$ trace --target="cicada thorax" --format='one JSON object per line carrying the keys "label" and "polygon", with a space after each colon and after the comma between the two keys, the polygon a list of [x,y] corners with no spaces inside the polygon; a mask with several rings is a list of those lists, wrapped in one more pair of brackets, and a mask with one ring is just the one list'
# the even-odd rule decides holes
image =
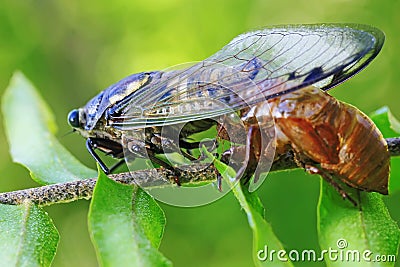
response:
{"label": "cicada thorax", "polygon": [[390,158],[386,142],[379,131],[370,119],[360,111],[354,107],[338,101],[325,92],[313,87],[309,87],[287,94],[269,101],[278,132],[277,139],[277,151],[291,147],[303,164],[313,164],[322,171],[329,174],[350,186],[365,191],[374,191],[384,194],[388,194],[388,181]]}

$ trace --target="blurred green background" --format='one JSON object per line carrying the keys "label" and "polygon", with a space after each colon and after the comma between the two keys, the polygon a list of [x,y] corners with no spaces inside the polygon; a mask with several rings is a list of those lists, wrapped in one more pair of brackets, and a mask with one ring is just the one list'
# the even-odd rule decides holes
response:
{"label": "blurred green background", "polygon": [[[243,0],[204,0],[186,1],[180,0],[112,1],[36,1],[2,0],[0,12],[0,95],[4,91],[13,72],[19,68],[33,82],[54,111],[59,127],[60,140],[83,162],[94,168],[94,161],[85,150],[83,139],[77,135],[64,135],[70,131],[66,121],[66,116],[70,110],[80,106],[104,88],[131,73],[161,69],[183,62],[202,60],[218,50],[238,34],[265,25],[296,23],[351,22],[370,24],[382,29],[386,34],[386,42],[380,55],[367,69],[331,92],[340,99],[356,106],[367,113],[387,104],[396,116],[400,117],[400,92],[397,88],[400,71],[400,1],[352,0],[335,0],[323,1],[311,0],[281,1]],[[200,208],[179,208],[163,205],[167,218],[167,225],[161,251],[178,266],[252,266],[252,236],[245,215],[231,194],[216,202]],[[318,249],[316,222],[316,207],[319,190],[319,177],[307,176],[301,170],[290,173],[272,173],[259,191],[266,208],[266,214],[276,233],[287,249]],[[53,266],[97,266],[95,254],[88,235],[86,219],[88,207],[88,200],[46,208],[61,234],[61,240]],[[2,122],[0,126],[0,192],[35,186],[26,170],[11,162]],[[399,195],[387,197],[392,216],[400,222]],[[298,266],[311,266],[311,263],[299,263]]]}

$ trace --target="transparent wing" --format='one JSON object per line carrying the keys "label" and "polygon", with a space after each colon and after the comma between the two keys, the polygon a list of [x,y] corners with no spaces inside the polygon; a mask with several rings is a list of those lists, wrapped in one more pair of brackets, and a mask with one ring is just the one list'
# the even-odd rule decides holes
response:
{"label": "transparent wing", "polygon": [[214,117],[232,112],[253,104],[291,92],[310,85],[315,85],[323,90],[327,90],[351,77],[361,70],[379,53],[384,41],[384,34],[379,30],[370,26],[353,24],[320,24],[316,25],[288,25],[262,29],[242,34],[237,37],[219,51],[207,59],[186,69],[163,72],[158,72],[151,82],[120,103],[119,112],[110,115],[114,127],[124,129],[131,129],[172,124]]}

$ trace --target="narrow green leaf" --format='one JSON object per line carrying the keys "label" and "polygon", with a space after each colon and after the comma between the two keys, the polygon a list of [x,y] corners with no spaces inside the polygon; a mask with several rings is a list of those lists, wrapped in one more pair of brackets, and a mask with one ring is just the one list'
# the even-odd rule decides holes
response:
{"label": "narrow green leaf", "polygon": [[57,231],[51,220],[48,216],[46,212],[34,205],[27,202],[17,206],[0,204],[0,260],[1,266],[50,266],[56,252],[59,236]]}
{"label": "narrow green leaf", "polygon": [[[392,220],[380,194],[376,193],[355,192],[355,196],[359,195],[360,207],[354,207],[349,201],[343,200],[334,188],[329,184],[322,180],[321,189],[321,194],[318,209],[319,238],[321,249],[328,251],[325,256],[327,266],[394,266],[393,257],[396,257],[399,243],[400,233],[396,222]],[[386,261],[378,261],[378,256],[386,257]],[[329,254],[333,250],[337,251]]]}
{"label": "narrow green leaf", "polygon": [[[388,107],[383,107],[378,110],[370,114],[370,117],[382,133],[385,138],[396,137],[400,137],[400,122],[393,116]],[[400,157],[391,157],[390,171],[389,188],[389,194],[391,194],[400,191]]]}
{"label": "narrow green leaf", "polygon": [[95,246],[99,262],[103,266],[172,266],[169,260],[164,257],[157,249],[159,245],[163,232],[165,221],[164,214],[156,202],[142,190],[138,187],[120,184],[110,179],[100,171],[99,177],[94,192],[89,213],[89,228],[92,239]]}
{"label": "narrow green leaf", "polygon": [[[266,221],[264,216],[265,210],[256,192],[257,191],[250,193],[246,188],[242,189],[242,185],[240,183],[236,183],[232,189],[234,194],[247,216],[248,221],[253,233],[253,260],[256,266],[271,266],[275,267],[280,266],[288,267],[293,265],[290,261],[282,245],[279,240],[275,235],[270,224]],[[216,159],[214,161],[214,165],[228,183],[231,181],[228,177],[235,177],[234,170],[224,164]],[[207,153],[205,150],[203,153]]]}
{"label": "narrow green leaf", "polygon": [[59,183],[92,177],[96,177],[96,172],[84,166],[65,149],[57,140],[54,135],[56,131],[56,125],[52,113],[47,105],[42,99],[34,87],[21,73],[17,72],[13,76],[7,89],[2,98],[2,110],[4,118],[5,128],[10,148],[10,152],[14,161],[23,165],[30,170],[33,179],[42,184],[46,184]]}

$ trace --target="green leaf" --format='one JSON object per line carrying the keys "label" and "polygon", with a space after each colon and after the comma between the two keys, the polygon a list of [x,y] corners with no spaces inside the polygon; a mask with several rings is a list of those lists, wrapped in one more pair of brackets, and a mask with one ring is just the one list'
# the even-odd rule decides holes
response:
{"label": "green leaf", "polygon": [[17,206],[0,204],[0,258],[1,266],[50,266],[56,252],[59,236],[55,227],[45,211],[30,203],[26,202]]}
{"label": "green leaf", "polygon": [[10,152],[14,161],[23,165],[30,170],[32,178],[39,183],[44,184],[60,183],[92,177],[96,177],[96,172],[84,166],[65,149],[57,140],[54,135],[56,131],[56,125],[52,113],[47,105],[42,99],[33,86],[23,75],[22,73],[16,72],[13,76],[7,89],[2,98],[2,110],[4,117],[5,128],[10,148]]}
{"label": "green leaf", "polygon": [[[400,122],[393,116],[388,107],[382,107],[382,108],[370,114],[370,117],[375,124],[379,129],[385,138],[396,137],[400,136]],[[389,194],[392,194],[396,192],[400,191],[400,157],[391,157],[389,187]]]}
{"label": "green leaf", "polygon": [[[327,266],[393,266],[395,262],[379,262],[375,261],[375,256],[380,255],[384,256],[397,255],[400,235],[399,229],[396,222],[392,220],[380,194],[374,193],[358,192],[354,190],[355,196],[359,196],[358,200],[360,204],[358,207],[353,206],[349,201],[343,200],[335,189],[329,184],[321,179],[321,192],[318,210],[319,237],[320,245],[322,250],[335,250],[339,251],[335,255],[345,255],[341,258],[335,259],[330,259],[328,252],[325,256]],[[354,253],[359,253],[360,261],[353,261]],[[363,259],[363,253],[367,253],[367,255],[371,261],[367,261]],[[348,254],[351,260],[345,260]]]}
{"label": "green leaf", "polygon": [[166,220],[164,212],[154,199],[143,190],[139,187],[135,187],[135,190],[133,198],[133,216],[138,225],[143,231],[146,237],[154,248],[159,248],[164,231]]}
{"label": "green leaf", "polygon": [[[253,260],[256,266],[274,266],[272,267],[282,266],[286,267],[293,266],[286,254],[282,245],[279,240],[275,235],[270,224],[266,221],[264,216],[265,210],[256,192],[257,191],[250,193],[245,187],[243,190],[241,183],[236,183],[232,189],[233,192],[247,216],[248,221],[253,233]],[[235,171],[218,160],[214,158],[214,165],[227,182],[232,181],[227,177],[235,177]],[[284,253],[285,255],[281,257],[283,259],[278,259],[278,253]],[[273,258],[270,257],[271,253],[273,254]],[[205,150],[202,152],[208,154]]]}
{"label": "green leaf", "polygon": [[165,220],[164,214],[156,202],[142,190],[138,187],[120,184],[110,179],[104,174],[100,172],[99,177],[94,192],[89,213],[89,228],[92,239],[95,246],[99,262],[103,266],[172,266],[169,260],[164,257],[157,249],[160,243],[164,228]]}
{"label": "green leaf", "polygon": [[389,108],[385,106],[370,114],[370,116],[369,116],[374,123],[378,127],[385,138],[396,137],[400,136],[400,122],[394,117]]}

